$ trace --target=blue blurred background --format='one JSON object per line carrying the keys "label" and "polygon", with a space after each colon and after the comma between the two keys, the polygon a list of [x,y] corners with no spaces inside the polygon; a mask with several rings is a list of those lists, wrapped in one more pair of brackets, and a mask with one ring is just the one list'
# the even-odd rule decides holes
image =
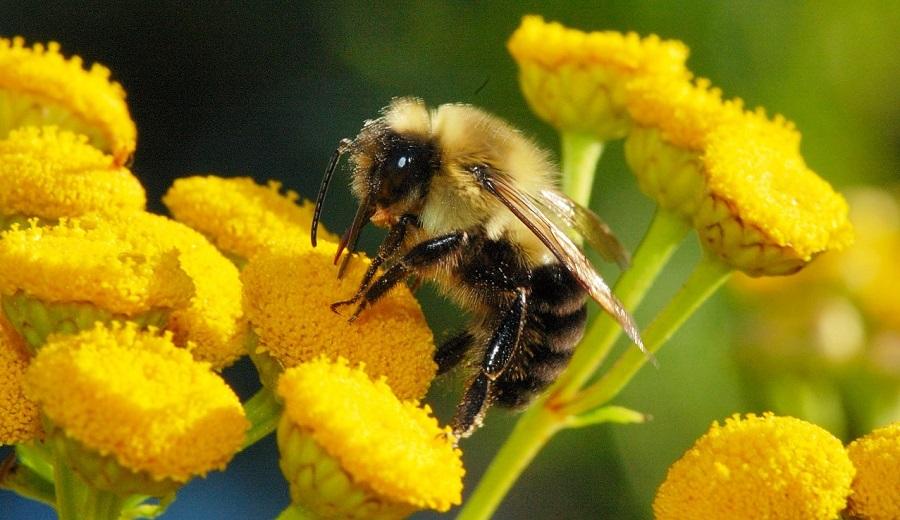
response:
{"label": "blue blurred background", "polygon": [[[282,2],[0,2],[0,36],[23,35],[29,42],[57,40],[65,52],[107,65],[124,86],[140,134],[134,170],[147,187],[154,211],[163,211],[158,199],[176,177],[192,174],[250,175],[260,180],[277,179],[308,198],[314,195],[327,159],[340,138],[355,135],[364,119],[372,117],[394,96],[417,95],[429,103],[470,102],[501,115],[556,152],[557,134],[530,113],[518,88],[515,66],[504,46],[523,14],[535,13],[580,29],[609,29],[681,39],[691,48],[690,68],[733,95],[794,120],[802,132],[805,157],[813,169],[840,189],[862,184],[891,188],[900,182],[900,52],[900,2],[668,1],[592,2],[385,2],[376,6],[361,2],[286,3]],[[668,468],[713,421],[737,412],[772,410],[809,417],[847,440],[890,418],[897,419],[897,370],[876,381],[873,392],[887,403],[874,411],[866,407],[870,394],[845,395],[840,385],[854,383],[846,373],[827,367],[828,358],[791,376],[788,393],[806,394],[805,401],[772,398],[765,366],[756,366],[748,327],[768,325],[746,320],[756,312],[748,301],[724,290],[705,305],[659,355],[660,369],[645,369],[616,401],[654,416],[650,423],[636,426],[605,426],[562,433],[550,443],[509,494],[495,518],[649,518],[653,494]],[[275,517],[288,500],[272,438],[240,454],[226,471],[192,482],[181,493],[165,518],[265,519]],[[651,218],[652,204],[639,192],[622,159],[621,143],[612,143],[601,161],[593,206],[633,250]],[[514,422],[514,416],[494,411],[481,432],[464,443],[467,491],[472,489]],[[637,316],[645,323],[679,286],[699,252],[693,237],[677,255]],[[423,301],[438,341],[461,323],[450,305],[426,291]],[[0,490],[0,518],[53,518],[52,512]],[[348,190],[337,187],[330,197],[324,222],[338,231],[349,223],[353,206]],[[437,382],[428,399],[446,420],[461,388],[453,378]],[[243,362],[225,373],[243,396],[254,391],[254,370]],[[382,236],[371,230],[362,243],[370,252]],[[614,279],[616,270],[604,265],[601,272]]]}

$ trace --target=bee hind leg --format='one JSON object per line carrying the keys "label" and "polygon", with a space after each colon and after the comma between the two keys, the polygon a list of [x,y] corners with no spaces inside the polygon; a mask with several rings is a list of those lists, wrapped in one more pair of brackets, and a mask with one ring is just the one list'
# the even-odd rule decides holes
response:
{"label": "bee hind leg", "polygon": [[466,353],[474,343],[474,337],[469,331],[463,331],[451,337],[438,346],[434,354],[433,358],[438,367],[437,371],[438,375],[445,373],[460,363]]}
{"label": "bee hind leg", "polygon": [[521,287],[516,289],[515,296],[507,309],[502,313],[498,327],[492,335],[485,352],[480,372],[468,387],[458,407],[451,423],[455,435],[459,438],[467,437],[480,427],[486,412],[493,400],[493,390],[494,382],[507,368],[517,352],[527,316],[527,290]]}

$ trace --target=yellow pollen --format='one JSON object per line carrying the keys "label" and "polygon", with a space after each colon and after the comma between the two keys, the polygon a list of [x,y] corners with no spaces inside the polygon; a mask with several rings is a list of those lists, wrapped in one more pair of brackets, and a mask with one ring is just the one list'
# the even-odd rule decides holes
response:
{"label": "yellow pollen", "polygon": [[363,257],[354,258],[343,278],[339,279],[333,261],[337,245],[331,242],[321,241],[317,248],[311,248],[308,243],[285,244],[270,251],[263,251],[254,256],[241,273],[244,286],[244,309],[251,326],[259,338],[261,349],[286,367],[291,367],[324,354],[332,360],[342,356],[354,363],[363,363],[372,377],[386,376],[389,384],[400,398],[422,398],[436,372],[436,366],[432,360],[434,349],[433,338],[418,304],[403,283],[363,312],[355,322],[347,323],[354,306],[340,308],[341,316],[330,309],[332,303],[353,297],[369,261]]}
{"label": "yellow pollen", "polygon": [[13,444],[29,441],[41,435],[40,417],[36,404],[25,396],[23,388],[24,375],[31,357],[22,339],[15,332],[0,311],[0,445]]}
{"label": "yellow pollen", "polygon": [[852,442],[848,447],[849,456],[857,471],[852,487],[854,492],[850,497],[849,511],[854,518],[862,518],[872,520],[888,520],[900,518],[900,422],[894,422]]}
{"label": "yellow pollen", "polygon": [[453,447],[449,430],[440,428],[426,405],[423,409],[411,401],[401,402],[383,379],[372,381],[362,369],[352,368],[342,358],[336,363],[320,358],[287,370],[279,380],[278,393],[284,400],[286,418],[296,425],[307,429],[322,448],[338,461],[357,483],[392,501],[443,511],[461,502],[463,468],[460,451]]}
{"label": "yellow pollen", "polygon": [[0,215],[18,215],[52,220],[64,217],[73,217],[92,212],[110,213],[143,210],[145,206],[145,192],[137,178],[126,168],[116,165],[112,156],[107,155],[88,144],[86,137],[52,127],[28,127],[8,133],[8,137],[0,142],[0,207]]}
{"label": "yellow pollen", "polygon": [[519,66],[521,89],[535,113],[561,131],[591,134],[602,140],[624,137],[631,123],[625,108],[625,89],[628,83],[642,77],[686,78],[690,75],[684,65],[688,55],[688,48],[682,42],[661,40],[654,35],[643,38],[634,33],[624,34],[612,31],[586,32],[568,28],[556,22],[545,22],[540,16],[525,16],[520,26],[509,39],[507,47]]}
{"label": "yellow pollen", "polygon": [[[177,179],[163,199],[175,219],[201,232],[222,250],[230,254],[246,259],[280,241],[295,241],[308,243],[314,205],[307,201],[297,205],[298,195],[290,189],[282,195],[280,182],[271,181],[265,186],[257,185],[252,178],[224,178],[213,176],[197,176]],[[326,240],[337,241],[338,237],[329,233],[320,226],[318,235]]]}
{"label": "yellow pollen", "polygon": [[41,405],[43,413],[69,437],[102,455],[113,455],[122,466],[136,472],[146,471],[156,478],[185,482],[194,476],[224,467],[241,445],[248,425],[238,398],[223,380],[210,370],[208,363],[195,361],[187,351],[174,347],[169,335],[139,332],[131,325],[107,329],[100,326],[73,336],[55,336],[35,357],[26,373],[26,394]]}
{"label": "yellow pollen", "polygon": [[10,40],[0,38],[0,112],[5,114],[0,123],[0,138],[12,128],[31,125],[57,124],[75,132],[88,135],[94,145],[112,155],[118,165],[124,164],[134,151],[136,144],[136,128],[125,102],[125,92],[120,84],[110,80],[110,70],[96,63],[86,70],[80,57],[74,56],[67,59],[60,52],[60,45],[54,41],[46,45],[38,43],[30,47],[25,46],[24,39],[19,37]]}
{"label": "yellow pollen", "polygon": [[194,284],[181,268],[177,250],[147,241],[127,241],[100,218],[87,218],[76,221],[63,220],[57,226],[16,228],[0,233],[0,289],[0,294],[12,295],[20,291],[47,302],[88,302],[108,311],[131,316],[159,308],[177,308],[186,305],[194,293]]}
{"label": "yellow pollen", "polygon": [[762,417],[751,415],[730,417],[723,426],[716,422],[704,436],[670,468],[665,481],[659,488],[653,507],[656,520],[681,519],[732,519],[789,518],[799,520],[832,520],[844,508],[855,471],[840,441],[819,427],[791,417],[777,417],[767,412]]}

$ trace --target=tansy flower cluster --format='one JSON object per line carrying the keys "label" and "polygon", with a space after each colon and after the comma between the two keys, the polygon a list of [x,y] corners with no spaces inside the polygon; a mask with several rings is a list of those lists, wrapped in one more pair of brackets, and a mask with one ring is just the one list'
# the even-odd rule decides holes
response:
{"label": "tansy flower cluster", "polygon": [[523,91],[536,112],[564,133],[590,133],[599,141],[626,137],[626,157],[642,188],[663,209],[684,218],[696,228],[706,249],[730,266],[753,275],[779,275],[793,273],[825,250],[845,248],[853,239],[844,199],[807,167],[799,151],[800,135],[783,117],[768,118],[762,110],[746,111],[740,99],[728,100],[705,79],[694,80],[684,65],[688,51],[681,42],[610,32],[585,33],[528,15],[508,42],[509,50],[519,65]]}
{"label": "tansy flower cluster", "polygon": [[[273,181],[264,187],[248,178],[191,177],[178,180],[164,199],[177,220],[145,212],[145,190],[126,164],[137,142],[122,88],[101,65],[85,71],[79,58],[63,58],[57,44],[27,46],[18,39],[0,41],[0,373],[0,443],[16,445],[15,464],[0,471],[0,486],[55,505],[61,519],[159,516],[181,486],[191,479],[225,467],[238,450],[272,432],[286,404],[282,428],[313,436],[283,444],[285,469],[311,460],[319,476],[340,475],[345,489],[314,480],[314,492],[295,493],[290,512],[332,501],[348,516],[398,518],[424,508],[445,510],[461,501],[462,464],[450,437],[416,400],[423,397],[435,373],[432,337],[417,303],[406,288],[395,290],[354,325],[329,310],[329,303],[352,295],[354,283],[338,279],[332,261],[338,238],[323,230],[319,249],[311,248],[309,232],[312,207]],[[248,353],[259,364],[263,388],[243,405],[218,372]],[[383,439],[365,446],[355,444],[354,436],[368,427]],[[369,264],[361,255],[349,264],[353,274]],[[308,450],[296,452],[296,441],[322,453],[310,460]],[[281,373],[290,366],[292,376],[279,384]],[[293,489],[298,475],[285,470]]]}
{"label": "tansy flower cluster", "polygon": [[734,416],[725,420],[724,426],[715,421],[709,431],[669,469],[668,475],[658,491],[653,507],[657,520],[689,518],[696,519],[732,518],[737,519],[782,518],[818,520],[832,520],[844,511],[852,518],[881,519],[896,518],[900,511],[900,424],[893,423],[853,442],[845,449],[839,440],[822,428],[792,417],[779,417],[767,412],[763,415]]}

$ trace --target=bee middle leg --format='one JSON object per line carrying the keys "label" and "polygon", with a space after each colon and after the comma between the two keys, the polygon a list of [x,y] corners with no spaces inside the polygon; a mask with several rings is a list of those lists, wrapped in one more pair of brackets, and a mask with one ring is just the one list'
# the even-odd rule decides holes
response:
{"label": "bee middle leg", "polygon": [[469,436],[481,424],[483,417],[491,403],[492,383],[506,370],[518,349],[527,317],[527,289],[518,287],[514,298],[507,308],[502,312],[498,326],[492,335],[485,351],[480,372],[469,386],[457,408],[451,423],[454,434],[459,438]]}
{"label": "bee middle leg", "polygon": [[367,287],[359,299],[361,301],[349,321],[354,321],[365,308],[375,302],[406,277],[421,269],[429,267],[459,250],[466,242],[469,235],[461,231],[433,238],[417,244],[377,279]]}

